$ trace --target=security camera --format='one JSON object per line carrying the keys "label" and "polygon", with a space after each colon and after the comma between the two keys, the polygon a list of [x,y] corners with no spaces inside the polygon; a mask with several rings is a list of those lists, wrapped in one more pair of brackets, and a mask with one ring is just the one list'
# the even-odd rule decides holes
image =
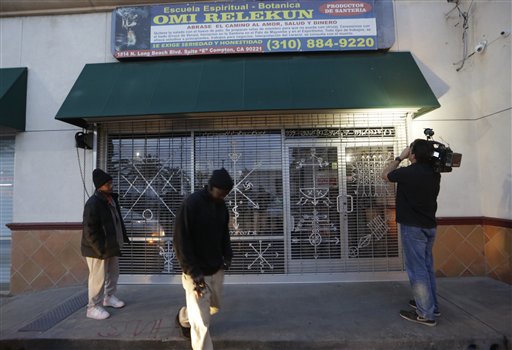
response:
{"label": "security camera", "polygon": [[477,53],[483,53],[486,48],[487,42],[487,41],[483,40],[485,41],[480,41],[475,47],[474,51]]}

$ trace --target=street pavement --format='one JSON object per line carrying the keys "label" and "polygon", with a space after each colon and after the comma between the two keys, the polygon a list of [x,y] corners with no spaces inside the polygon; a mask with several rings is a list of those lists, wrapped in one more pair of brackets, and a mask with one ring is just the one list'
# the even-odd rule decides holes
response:
{"label": "street pavement", "polygon": [[[404,320],[399,316],[399,309],[408,309],[408,301],[411,296],[408,281],[290,284],[229,284],[225,286],[222,311],[212,318],[211,333],[216,350],[259,350],[388,349],[435,349],[488,350],[511,349],[509,341],[512,337],[512,286],[489,278],[481,277],[439,278],[438,283],[441,316],[436,327],[429,327]],[[114,350],[129,349],[190,349],[189,342],[183,338],[175,325],[175,315],[184,301],[184,292],[180,285],[131,285],[119,285],[117,296],[128,304],[122,309],[110,310],[111,318],[100,321],[87,319],[85,306],[80,305],[79,309],[44,331],[26,331],[27,325],[50,314],[62,305],[85,295],[86,286],[56,289],[0,298],[0,350],[63,349],[69,350],[88,349]]]}

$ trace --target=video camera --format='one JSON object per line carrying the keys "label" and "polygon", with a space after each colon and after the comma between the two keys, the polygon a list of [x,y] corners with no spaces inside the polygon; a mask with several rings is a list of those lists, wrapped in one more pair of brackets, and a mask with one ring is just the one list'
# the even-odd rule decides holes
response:
{"label": "video camera", "polygon": [[443,173],[444,172],[451,172],[453,167],[460,167],[462,155],[461,153],[456,153],[451,150],[449,146],[445,146],[445,145],[439,142],[432,140],[434,133],[433,129],[429,128],[425,128],[424,133],[428,141],[432,143],[433,149],[433,153],[431,158],[433,167],[435,172]]}

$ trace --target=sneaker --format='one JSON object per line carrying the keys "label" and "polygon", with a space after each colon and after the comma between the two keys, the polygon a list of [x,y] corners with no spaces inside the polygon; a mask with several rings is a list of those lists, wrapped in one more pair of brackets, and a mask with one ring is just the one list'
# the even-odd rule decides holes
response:
{"label": "sneaker", "polygon": [[102,320],[108,318],[110,315],[105,309],[100,306],[94,306],[92,307],[88,307],[87,310],[86,316],[89,318],[98,320]]}
{"label": "sneaker", "polygon": [[401,310],[400,312],[400,316],[405,319],[409,321],[414,322],[428,326],[436,326],[437,323],[436,320],[429,320],[425,318],[420,316],[414,311],[409,311]]}
{"label": "sneaker", "polygon": [[179,310],[178,312],[175,319],[176,326],[181,329],[182,336],[188,339],[192,338],[191,337],[191,334],[190,327],[186,327],[182,326],[179,320],[179,316],[180,312]]}
{"label": "sneaker", "polygon": [[103,301],[103,306],[117,308],[121,308],[125,306],[125,303],[113,295],[109,296],[106,296]]}
{"label": "sneaker", "polygon": [[[409,302],[409,306],[416,310],[417,308],[417,306],[415,300],[410,300]],[[434,311],[434,316],[436,317],[440,317],[441,315],[440,311]]]}

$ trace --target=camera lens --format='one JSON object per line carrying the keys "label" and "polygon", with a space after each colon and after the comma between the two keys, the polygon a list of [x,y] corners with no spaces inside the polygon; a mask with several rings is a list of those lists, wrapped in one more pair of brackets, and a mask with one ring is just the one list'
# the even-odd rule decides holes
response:
{"label": "camera lens", "polygon": [[424,130],[424,134],[429,137],[433,136],[434,134],[434,133],[433,129],[429,128],[425,128]]}

